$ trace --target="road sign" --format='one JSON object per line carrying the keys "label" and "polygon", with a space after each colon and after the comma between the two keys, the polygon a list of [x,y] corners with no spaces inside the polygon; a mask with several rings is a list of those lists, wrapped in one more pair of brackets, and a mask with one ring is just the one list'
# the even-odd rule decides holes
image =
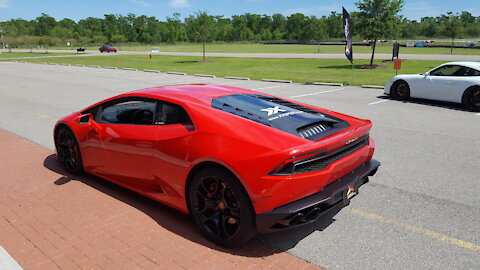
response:
{"label": "road sign", "polygon": [[394,70],[400,70],[401,68],[401,61],[402,63],[401,59],[394,59]]}

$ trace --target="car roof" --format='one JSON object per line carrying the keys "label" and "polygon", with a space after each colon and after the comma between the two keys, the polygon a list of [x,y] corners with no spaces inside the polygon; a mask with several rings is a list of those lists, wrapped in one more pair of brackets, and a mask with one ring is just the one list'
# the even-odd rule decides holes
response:
{"label": "car roof", "polygon": [[208,105],[211,104],[212,99],[216,97],[239,94],[260,94],[259,92],[230,86],[214,84],[186,84],[182,85],[173,85],[156,87],[137,90],[126,94],[129,96],[141,96],[153,98],[165,98],[182,101],[186,103],[191,102],[200,103]]}
{"label": "car roof", "polygon": [[475,69],[480,71],[480,62],[466,61],[459,61],[457,62],[450,62],[442,64],[441,66],[450,65],[459,65],[464,66]]}

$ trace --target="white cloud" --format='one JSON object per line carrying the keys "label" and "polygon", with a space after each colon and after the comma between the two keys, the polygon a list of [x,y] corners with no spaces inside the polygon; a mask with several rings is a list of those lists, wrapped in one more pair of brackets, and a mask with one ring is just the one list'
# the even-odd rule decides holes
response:
{"label": "white cloud", "polygon": [[11,5],[11,0],[0,0],[0,8],[9,8]]}
{"label": "white cloud", "polygon": [[188,0],[172,0],[169,5],[172,7],[177,8],[186,8],[190,7],[190,2],[189,4]]}
{"label": "white cloud", "polygon": [[150,3],[147,2],[142,0],[131,0],[129,1],[133,4],[139,5],[143,7],[150,7]]}

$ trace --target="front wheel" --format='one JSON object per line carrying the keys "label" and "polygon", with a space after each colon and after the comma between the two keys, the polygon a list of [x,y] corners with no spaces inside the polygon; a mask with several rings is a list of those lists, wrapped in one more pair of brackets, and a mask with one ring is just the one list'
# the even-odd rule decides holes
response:
{"label": "front wheel", "polygon": [[392,98],[400,100],[405,100],[409,98],[410,96],[410,90],[409,86],[407,82],[403,80],[397,80],[399,81],[395,81],[391,87],[390,92]]}
{"label": "front wheel", "polygon": [[77,141],[73,133],[69,128],[65,127],[60,127],[56,133],[55,138],[55,144],[58,156],[58,157],[63,164],[67,172],[78,175],[83,173],[83,164],[79,146]]}
{"label": "front wheel", "polygon": [[476,111],[480,111],[480,87],[474,87],[476,88],[471,88],[465,91],[464,96],[463,94],[462,102],[465,107],[470,110]]}
{"label": "front wheel", "polygon": [[240,182],[231,173],[224,169],[212,167],[203,169],[196,174],[189,188],[188,200],[189,210],[199,228],[206,237],[216,244],[223,246],[239,246],[245,243],[255,236],[256,232],[254,217],[254,212],[247,194]]}

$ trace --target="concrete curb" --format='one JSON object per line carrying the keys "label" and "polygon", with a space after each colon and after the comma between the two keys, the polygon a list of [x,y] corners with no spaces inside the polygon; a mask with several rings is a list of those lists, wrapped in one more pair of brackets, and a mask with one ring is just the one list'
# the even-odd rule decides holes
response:
{"label": "concrete curb", "polygon": [[138,69],[134,68],[120,68],[123,70],[134,71],[138,71]]}
{"label": "concrete curb", "polygon": [[0,269],[5,270],[23,270],[23,269],[10,255],[1,245],[0,248]]}
{"label": "concrete curb", "polygon": [[160,71],[156,70],[141,70],[144,72],[156,73],[160,73]]}
{"label": "concrete curb", "polygon": [[119,69],[116,67],[104,66],[101,68],[108,69]]}
{"label": "concrete curb", "polygon": [[238,77],[226,76],[222,78],[227,79],[242,80],[250,80],[250,78],[244,77]]}
{"label": "concrete curb", "polygon": [[315,85],[330,86],[336,86],[341,87],[345,86],[341,83],[336,83],[320,82],[310,82],[312,83],[307,83],[305,84],[311,85]]}
{"label": "concrete curb", "polygon": [[178,75],[188,75],[186,73],[180,72],[166,72],[167,74]]}
{"label": "concrete curb", "polygon": [[72,66],[83,67],[85,67],[85,65],[79,64],[72,64]]}
{"label": "concrete curb", "polygon": [[215,75],[201,74],[194,74],[194,76],[201,77],[216,78],[216,76]]}
{"label": "concrete curb", "polygon": [[384,86],[374,85],[361,85],[362,88],[366,88],[377,89],[384,89]]}
{"label": "concrete curb", "polygon": [[292,83],[292,81],[290,80],[286,80],[270,79],[262,79],[260,80],[266,82],[270,82],[285,83]]}
{"label": "concrete curb", "polygon": [[100,66],[91,65],[87,65],[87,67],[96,68],[100,68]]}

